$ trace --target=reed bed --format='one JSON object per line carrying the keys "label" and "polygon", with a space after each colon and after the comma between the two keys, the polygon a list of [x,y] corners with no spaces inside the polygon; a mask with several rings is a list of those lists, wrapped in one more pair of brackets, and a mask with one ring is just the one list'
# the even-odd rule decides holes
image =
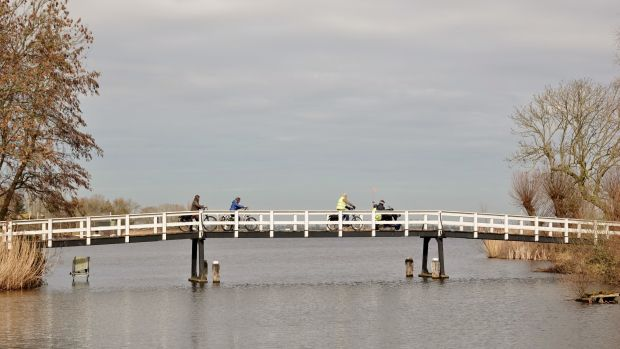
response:
{"label": "reed bed", "polygon": [[550,244],[543,244],[515,241],[489,240],[483,240],[483,246],[488,258],[494,258],[514,260],[523,260],[544,261],[551,260],[552,256],[555,251],[555,247]]}
{"label": "reed bed", "polygon": [[27,239],[21,238],[12,240],[12,249],[9,249],[7,243],[0,242],[0,291],[29,289],[38,287],[43,284],[43,278],[46,271],[47,259],[39,242],[33,239]]}

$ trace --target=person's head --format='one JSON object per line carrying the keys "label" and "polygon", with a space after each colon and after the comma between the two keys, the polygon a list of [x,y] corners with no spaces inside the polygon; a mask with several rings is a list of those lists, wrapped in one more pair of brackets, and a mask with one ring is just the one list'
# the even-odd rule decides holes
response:
{"label": "person's head", "polygon": [[240,197],[236,197],[235,200],[238,204],[239,203],[241,199]]}
{"label": "person's head", "polygon": [[199,200],[200,198],[200,197],[197,193],[194,197],[194,200]]}
{"label": "person's head", "polygon": [[380,201],[381,204],[384,204],[385,202],[382,198]]}
{"label": "person's head", "polygon": [[341,196],[346,199],[347,197],[348,199],[347,193],[342,193],[342,195]]}

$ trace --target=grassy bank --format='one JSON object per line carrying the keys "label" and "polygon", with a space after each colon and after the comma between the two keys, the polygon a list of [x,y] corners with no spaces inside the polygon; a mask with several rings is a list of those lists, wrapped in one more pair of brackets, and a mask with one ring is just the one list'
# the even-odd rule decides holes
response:
{"label": "grassy bank", "polygon": [[555,247],[548,244],[531,243],[514,241],[490,240],[483,240],[483,246],[488,258],[510,259],[519,260],[534,260],[538,261],[545,260],[550,260],[555,251]]}
{"label": "grassy bank", "polygon": [[43,250],[34,239],[14,239],[12,243],[12,249],[8,249],[7,243],[0,243],[0,291],[26,289],[35,288],[41,286],[46,269],[47,259]]}

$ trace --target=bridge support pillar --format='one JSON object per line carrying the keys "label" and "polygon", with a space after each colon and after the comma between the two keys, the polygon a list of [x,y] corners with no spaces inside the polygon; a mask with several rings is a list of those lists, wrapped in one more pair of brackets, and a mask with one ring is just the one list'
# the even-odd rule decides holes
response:
{"label": "bridge support pillar", "polygon": [[[428,247],[431,237],[423,237],[423,252],[421,272],[418,277],[428,278],[426,277],[432,277],[432,274],[428,270]],[[445,273],[444,255],[443,246],[443,237],[433,237],[437,241],[438,249],[438,256],[440,264],[440,275],[433,278],[440,279],[447,279],[448,277]]]}
{"label": "bridge support pillar", "polygon": [[207,271],[206,262],[204,259],[204,238],[193,238],[192,241],[191,271],[191,276],[189,279],[190,282],[203,284],[207,282]]}

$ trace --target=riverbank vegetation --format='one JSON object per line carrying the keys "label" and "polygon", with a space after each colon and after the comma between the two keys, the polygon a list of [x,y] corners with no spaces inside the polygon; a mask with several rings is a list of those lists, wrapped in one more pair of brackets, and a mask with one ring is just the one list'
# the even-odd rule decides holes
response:
{"label": "riverbank vegetation", "polygon": [[[589,220],[620,220],[620,79],[607,83],[598,83],[588,79],[577,79],[551,87],[534,96],[531,102],[517,109],[511,116],[514,123],[513,133],[520,137],[517,150],[511,158],[513,163],[523,165],[530,169],[515,173],[513,180],[512,196],[517,206],[531,216],[574,218]],[[596,283],[620,285],[620,240],[614,237],[595,241],[582,240],[573,245],[534,244],[522,247],[516,243],[500,242],[484,242],[487,254],[491,258],[544,257],[554,263],[549,270],[569,275],[580,296],[584,294],[588,285]]]}
{"label": "riverbank vegetation", "polygon": [[19,238],[21,239],[13,239],[10,250],[7,243],[0,243],[0,291],[28,289],[38,287],[43,284],[43,279],[47,265],[47,256],[38,242],[33,239]]}

